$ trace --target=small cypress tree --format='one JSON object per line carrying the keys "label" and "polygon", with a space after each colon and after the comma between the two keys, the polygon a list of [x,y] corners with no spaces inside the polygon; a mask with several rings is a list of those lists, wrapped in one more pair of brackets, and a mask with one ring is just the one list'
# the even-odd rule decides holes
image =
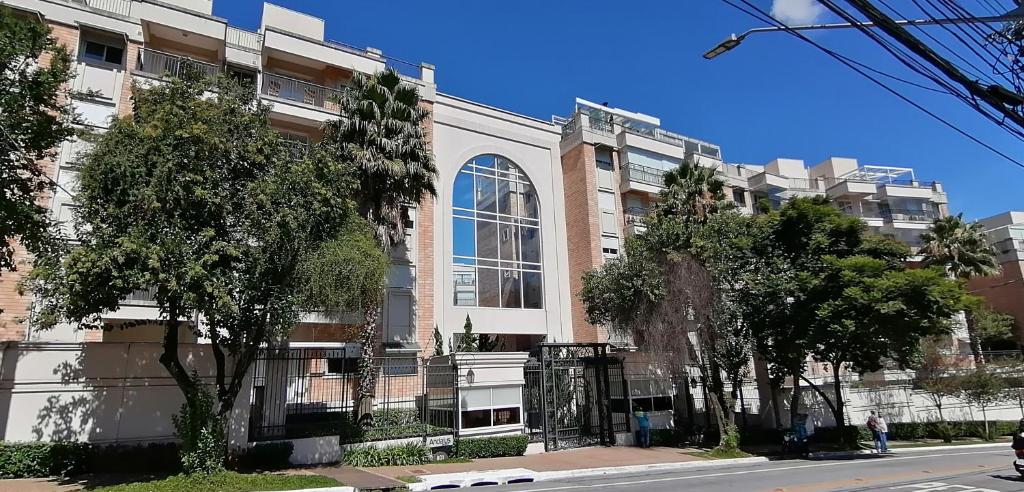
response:
{"label": "small cypress tree", "polygon": [[440,331],[439,332],[439,328],[436,324],[433,333],[434,356],[444,356],[443,338]]}
{"label": "small cypress tree", "polygon": [[459,342],[458,349],[459,352],[476,352],[478,349],[478,337],[473,332],[473,326],[469,315],[467,315],[464,327],[464,331]]}

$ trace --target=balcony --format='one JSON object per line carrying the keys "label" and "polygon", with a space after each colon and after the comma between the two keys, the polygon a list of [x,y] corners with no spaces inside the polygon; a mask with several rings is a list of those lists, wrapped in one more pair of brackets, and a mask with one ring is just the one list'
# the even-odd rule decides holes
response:
{"label": "balcony", "polygon": [[642,233],[646,230],[645,221],[650,212],[649,209],[641,207],[627,207],[624,211],[626,226],[626,234],[630,235]]}
{"label": "balcony", "polygon": [[881,209],[881,216],[888,221],[911,222],[917,222],[930,223],[939,218],[939,214],[933,210],[928,210],[890,209]]}
{"label": "balcony", "polygon": [[749,189],[770,194],[776,194],[787,190],[790,182],[787,178],[766,172],[763,172],[750,177],[748,181],[749,185]]}
{"label": "balcony", "polygon": [[[339,106],[338,101],[341,97],[343,92],[339,90],[271,73],[264,72],[262,79],[261,94],[275,99],[288,101],[333,114],[339,114]],[[320,121],[326,121],[327,117],[311,117],[307,115],[295,115],[297,116]],[[275,105],[275,110],[279,109]]]}
{"label": "balcony", "polygon": [[826,191],[827,195],[831,198],[846,196],[851,196],[862,197],[875,194],[877,191],[876,183],[871,181],[839,178],[830,178],[825,180]]}
{"label": "balcony", "polygon": [[665,171],[658,169],[636,164],[631,164],[627,163],[621,167],[621,177],[622,191],[628,191],[632,190],[650,193],[656,193],[664,187],[664,175]]}
{"label": "balcony", "polygon": [[137,71],[146,74],[159,78],[172,77],[181,77],[189,73],[198,73],[204,77],[211,78],[216,77],[222,70],[220,65],[150,49],[139,49],[139,58],[137,64]]}
{"label": "balcony", "polygon": [[132,0],[71,0],[75,3],[87,6],[99,10],[127,17],[130,15]]}

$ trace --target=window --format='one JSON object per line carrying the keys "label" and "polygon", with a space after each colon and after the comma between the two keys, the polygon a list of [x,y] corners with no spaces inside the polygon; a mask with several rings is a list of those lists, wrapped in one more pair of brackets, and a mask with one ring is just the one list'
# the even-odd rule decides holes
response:
{"label": "window", "polygon": [[124,48],[100,42],[86,40],[82,50],[81,58],[85,60],[119,65],[123,64]]}
{"label": "window", "polygon": [[528,178],[518,166],[503,157],[492,155],[481,155],[467,162],[458,173],[454,183],[453,198],[453,267],[454,305],[467,306],[524,309],[541,309],[543,292],[540,234],[539,203],[534,189]]}
{"label": "window", "polygon": [[482,388],[467,389],[460,392],[462,429],[468,429],[521,424],[521,388],[517,386]]}
{"label": "window", "polygon": [[733,189],[732,191],[733,201],[738,205],[742,207],[746,206],[745,194],[744,190],[740,189]]}
{"label": "window", "polygon": [[325,374],[330,375],[347,375],[356,374],[358,371],[359,358],[341,356],[335,357],[330,355],[341,355],[339,354],[329,354],[328,358],[326,360],[326,367]]}
{"label": "window", "polygon": [[602,252],[606,258],[618,256],[619,252],[619,242],[618,237],[610,237],[604,236],[601,238]]}

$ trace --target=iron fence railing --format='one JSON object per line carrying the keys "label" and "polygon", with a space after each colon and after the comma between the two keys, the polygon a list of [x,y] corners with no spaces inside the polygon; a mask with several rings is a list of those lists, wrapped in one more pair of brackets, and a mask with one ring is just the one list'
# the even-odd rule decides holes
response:
{"label": "iron fence railing", "polygon": [[372,359],[371,364],[375,382],[371,398],[358,399],[357,387],[359,382],[359,351],[348,347],[267,349],[260,353],[253,365],[253,382],[249,428],[250,441],[338,435],[342,443],[365,442],[449,434],[455,432],[456,384],[456,369],[448,358],[422,359],[411,357],[389,357]]}
{"label": "iron fence railing", "polygon": [[653,168],[637,164],[632,164],[628,163],[622,166],[621,172],[624,180],[635,181],[650,184],[657,186],[664,186],[664,170]]}
{"label": "iron fence railing", "polygon": [[223,69],[218,65],[151,49],[144,48],[139,50],[139,56],[137,68],[138,71],[160,77],[168,76],[175,77],[180,77],[190,72],[197,72],[205,77],[216,77]]}
{"label": "iron fence railing", "polygon": [[591,117],[589,120],[589,125],[591,129],[601,132],[606,133],[613,133],[613,125],[611,122],[597,118]]}
{"label": "iron fence railing", "polygon": [[152,287],[147,289],[142,289],[134,291],[126,297],[122,304],[127,305],[156,305],[155,294],[156,296],[156,287]]}
{"label": "iron fence railing", "polygon": [[251,51],[260,51],[262,47],[262,34],[228,26],[226,32],[225,41],[227,45],[233,47]]}
{"label": "iron fence railing", "polygon": [[339,112],[338,100],[343,96],[341,90],[331,88],[271,73],[265,72],[263,76],[261,94],[276,97],[324,109],[333,112]]}
{"label": "iron fence railing", "polygon": [[579,115],[575,115],[569,119],[562,122],[561,132],[563,137],[571,135],[575,133],[579,127]]}

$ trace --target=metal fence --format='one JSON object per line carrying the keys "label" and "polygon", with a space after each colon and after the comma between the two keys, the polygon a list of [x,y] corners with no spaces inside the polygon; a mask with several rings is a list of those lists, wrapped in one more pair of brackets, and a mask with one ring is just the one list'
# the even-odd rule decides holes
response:
{"label": "metal fence", "polygon": [[130,15],[131,5],[131,0],[72,0],[76,3],[82,4],[93,8],[120,15],[126,17]]}
{"label": "metal fence", "polygon": [[637,164],[628,163],[622,166],[621,171],[624,180],[635,181],[660,186],[664,186],[664,172],[663,170]]}
{"label": "metal fence", "polygon": [[[446,434],[453,433],[456,402],[456,371],[449,359],[389,358],[375,358],[372,362],[376,383],[370,399],[359,402],[357,392],[359,380],[359,352],[349,347],[335,348],[309,348],[267,349],[260,354],[253,365],[254,377],[250,403],[251,407],[249,427],[250,441],[339,435],[342,443],[362,442]],[[369,422],[358,422],[356,408],[373,416]]]}
{"label": "metal fence", "polygon": [[262,34],[228,26],[226,32],[225,41],[228,46],[246,50],[259,52],[262,48]]}

